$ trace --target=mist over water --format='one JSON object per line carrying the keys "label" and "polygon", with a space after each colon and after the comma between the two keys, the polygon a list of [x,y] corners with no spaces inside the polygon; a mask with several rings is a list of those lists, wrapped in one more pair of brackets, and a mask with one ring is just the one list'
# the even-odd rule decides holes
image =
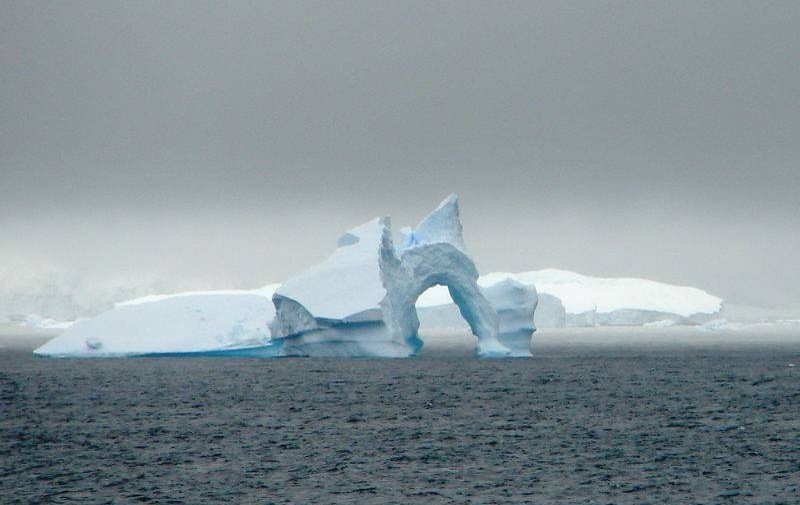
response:
{"label": "mist over water", "polygon": [[[574,5],[552,2],[496,4],[479,2],[328,5],[212,2],[62,3],[7,2],[0,17],[0,105],[0,266],[37,276],[57,270],[102,293],[116,286],[116,278],[155,279],[164,290],[252,287],[282,280],[327,256],[340,232],[378,215],[392,215],[397,226],[415,222],[447,193],[460,193],[467,243],[481,271],[519,271],[555,266],[597,276],[634,276],[699,287],[737,304],[800,308],[800,270],[794,267],[800,246],[797,161],[799,157],[800,9],[796,3],[676,2],[660,5],[614,2]],[[28,289],[16,276],[0,271],[5,290]]]}

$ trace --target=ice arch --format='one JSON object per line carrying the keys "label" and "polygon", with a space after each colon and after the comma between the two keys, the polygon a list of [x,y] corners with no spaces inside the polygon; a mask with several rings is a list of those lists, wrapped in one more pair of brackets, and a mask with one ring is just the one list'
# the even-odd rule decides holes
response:
{"label": "ice arch", "polygon": [[478,273],[464,246],[457,196],[451,195],[413,229],[403,229],[404,239],[398,247],[392,240],[390,220],[386,218],[375,219],[349,231],[338,242],[338,247],[328,259],[284,283],[273,296],[276,314],[270,326],[277,355],[346,356],[411,356],[423,346],[418,334],[419,322],[414,303],[424,291],[435,285],[447,286],[462,315],[478,339],[476,351],[481,356],[508,356],[513,352],[498,339],[498,315],[477,284]]}
{"label": "ice arch", "polygon": [[498,340],[498,316],[477,285],[478,272],[468,256],[449,243],[423,244],[416,243],[412,248],[404,250],[391,261],[386,261],[383,270],[391,276],[386,296],[381,303],[384,323],[397,335],[411,342],[420,342],[418,336],[419,320],[415,304],[420,295],[431,287],[439,285],[446,286],[456,306],[478,340],[477,354],[484,356],[504,356],[510,353]]}
{"label": "ice arch", "polygon": [[[534,286],[523,283],[510,274],[506,274],[501,278],[496,278],[488,285],[479,281],[480,290],[497,314],[499,326],[497,336],[498,340],[511,351],[511,357],[531,357],[532,336],[538,327],[534,323],[534,313],[538,314],[540,298]],[[464,319],[445,286],[435,286],[421,295],[416,304],[417,314],[423,329],[453,332],[463,332],[468,329]]]}

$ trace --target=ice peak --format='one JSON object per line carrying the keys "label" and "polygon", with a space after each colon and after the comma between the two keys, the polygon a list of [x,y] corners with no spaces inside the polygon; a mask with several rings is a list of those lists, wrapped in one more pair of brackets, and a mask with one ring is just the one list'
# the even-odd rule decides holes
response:
{"label": "ice peak", "polygon": [[406,229],[402,230],[405,236],[402,249],[406,249],[426,244],[443,243],[451,244],[464,253],[466,249],[463,239],[463,229],[460,219],[458,196],[450,193],[437,207],[418,223],[414,230]]}

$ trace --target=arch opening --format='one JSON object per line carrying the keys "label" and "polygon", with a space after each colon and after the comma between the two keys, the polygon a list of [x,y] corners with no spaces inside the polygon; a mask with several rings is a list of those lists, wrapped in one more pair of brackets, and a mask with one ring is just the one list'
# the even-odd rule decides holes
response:
{"label": "arch opening", "polygon": [[[479,329],[469,324],[468,318],[464,314],[464,305],[459,305],[457,291],[454,296],[449,285],[437,284],[422,293],[417,300],[416,309],[419,321],[418,332],[421,340],[429,350],[423,353],[438,352],[445,349],[460,350],[469,348],[475,341],[467,336],[469,332],[478,337],[480,343]],[[501,344],[510,350],[510,356],[519,357],[531,357],[531,336],[537,330],[533,320],[538,301],[538,296],[534,289],[510,279],[506,279],[487,287],[479,289],[495,311],[498,323],[496,337]]]}
{"label": "arch opening", "polygon": [[419,325],[418,333],[423,346],[418,353],[425,356],[447,355],[466,356],[474,353],[476,338],[469,324],[463,317],[445,285],[435,285],[422,292],[415,304]]}

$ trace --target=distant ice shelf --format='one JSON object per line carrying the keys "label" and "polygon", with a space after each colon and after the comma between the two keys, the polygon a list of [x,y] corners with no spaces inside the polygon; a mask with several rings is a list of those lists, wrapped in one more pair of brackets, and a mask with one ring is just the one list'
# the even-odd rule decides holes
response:
{"label": "distant ice shelf", "polygon": [[[534,320],[537,328],[588,326],[639,326],[651,323],[686,325],[702,325],[718,318],[723,305],[722,299],[693,287],[672,285],[645,279],[633,278],[603,278],[587,276],[564,270],[547,269],[518,273],[497,272],[481,276],[477,283],[484,289],[511,278],[524,285],[535,287],[539,295],[539,301]],[[460,325],[459,320],[443,316],[448,312],[447,305],[452,303],[445,291],[437,287],[423,294],[418,302],[423,322],[434,321],[438,324]]]}

